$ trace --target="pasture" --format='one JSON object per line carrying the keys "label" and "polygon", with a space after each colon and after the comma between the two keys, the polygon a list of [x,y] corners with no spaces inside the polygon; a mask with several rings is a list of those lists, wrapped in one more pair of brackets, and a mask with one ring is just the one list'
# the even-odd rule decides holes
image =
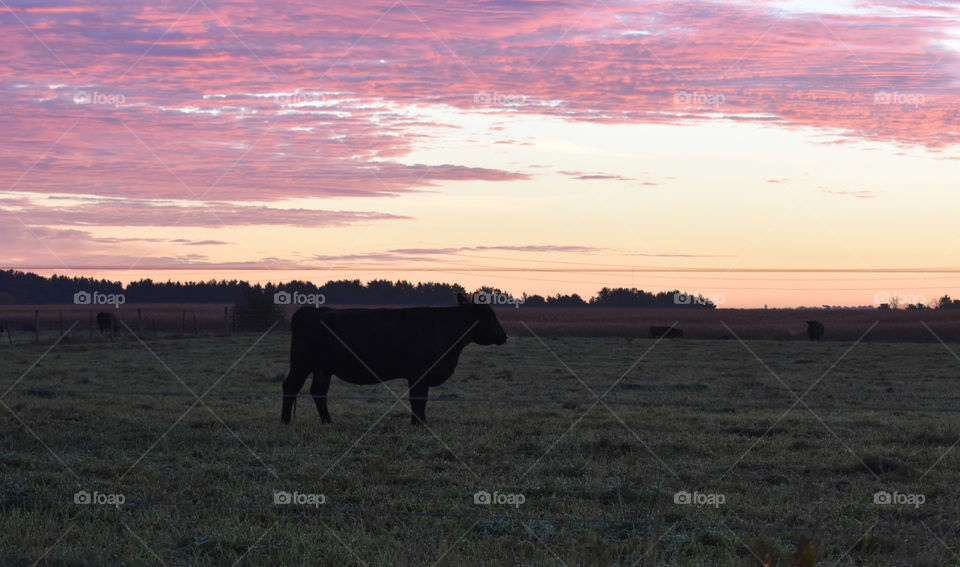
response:
{"label": "pasture", "polygon": [[[502,347],[467,346],[454,377],[430,394],[427,428],[411,428],[403,381],[361,388],[333,379],[329,404],[334,424],[322,426],[305,387],[292,426],[280,426],[280,384],[288,368],[289,332],[169,339],[0,346],[0,564],[7,565],[679,565],[950,565],[960,563],[960,417],[958,345],[804,340],[652,340],[647,338],[514,336]],[[474,503],[481,490],[490,493],[491,504]]]}

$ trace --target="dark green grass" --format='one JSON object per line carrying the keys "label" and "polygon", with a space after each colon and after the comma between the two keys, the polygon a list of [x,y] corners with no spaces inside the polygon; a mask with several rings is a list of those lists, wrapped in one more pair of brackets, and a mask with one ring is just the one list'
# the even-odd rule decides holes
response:
{"label": "dark green grass", "polygon": [[[322,426],[310,399],[301,397],[293,426],[279,425],[280,382],[286,373],[289,335],[277,333],[259,341],[253,336],[59,345],[41,358],[48,346],[2,347],[0,395],[40,359],[0,402],[0,565],[99,565],[434,565],[761,565],[787,565],[802,537],[815,543],[819,565],[946,565],[960,563],[960,503],[958,392],[959,361],[942,345],[781,342],[693,341],[599,338],[513,338],[503,347],[468,347],[451,381],[430,393],[427,429],[411,428],[403,381],[365,388],[334,380],[329,404],[334,424]],[[276,490],[326,495],[321,506],[274,505]],[[875,505],[872,496],[878,490],[925,496],[922,506]],[[675,492],[722,494],[726,501],[718,507],[674,504]],[[474,504],[474,492],[523,494],[522,506]],[[123,506],[74,504],[75,492],[124,495]]]}

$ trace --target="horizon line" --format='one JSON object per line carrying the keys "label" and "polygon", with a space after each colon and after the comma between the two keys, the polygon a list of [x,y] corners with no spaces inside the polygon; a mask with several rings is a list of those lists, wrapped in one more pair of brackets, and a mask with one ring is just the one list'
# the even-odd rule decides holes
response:
{"label": "horizon line", "polygon": [[573,273],[667,273],[674,272],[697,273],[905,273],[912,274],[935,273],[960,274],[960,268],[709,268],[699,267],[653,268],[649,267],[637,268],[602,268],[598,269],[554,268],[545,267],[531,268],[508,267],[502,268],[482,267],[472,268],[461,266],[446,268],[435,268],[419,267],[415,268],[351,267],[263,267],[219,266],[215,267],[197,266],[153,266],[147,265],[126,267],[96,266],[83,266],[75,268],[60,266],[12,266],[1,269],[19,271],[41,270],[46,271],[66,270],[71,271],[89,270],[94,271],[128,271],[143,270],[166,271],[236,270],[251,271],[334,271],[441,272],[461,272],[465,270],[477,272],[522,272]]}

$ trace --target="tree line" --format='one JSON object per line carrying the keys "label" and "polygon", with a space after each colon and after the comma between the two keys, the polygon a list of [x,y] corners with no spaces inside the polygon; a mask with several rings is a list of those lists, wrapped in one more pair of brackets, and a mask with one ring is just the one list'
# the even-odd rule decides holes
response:
{"label": "tree line", "polygon": [[[450,305],[457,293],[468,293],[462,285],[448,283],[374,280],[364,283],[359,280],[331,280],[321,285],[299,280],[282,283],[251,284],[241,280],[212,280],[204,282],[158,282],[151,279],[142,279],[125,285],[120,282],[87,277],[43,276],[33,273],[10,270],[0,271],[0,304],[72,304],[77,293],[123,294],[125,303],[236,303],[254,296],[274,297],[278,293],[309,295],[323,295],[324,303],[331,305]],[[717,307],[713,301],[700,295],[687,294],[677,290],[653,293],[634,288],[615,288],[603,287],[595,296],[585,299],[577,294],[557,294],[552,296],[526,295],[516,298],[525,307],[644,307],[710,309]],[[474,291],[499,296],[509,295],[494,287],[486,286]]]}

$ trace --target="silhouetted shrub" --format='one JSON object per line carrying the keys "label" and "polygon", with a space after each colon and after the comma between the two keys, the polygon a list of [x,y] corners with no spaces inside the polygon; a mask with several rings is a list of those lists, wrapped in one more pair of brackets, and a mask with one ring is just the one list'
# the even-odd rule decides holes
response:
{"label": "silhouetted shrub", "polygon": [[281,322],[286,318],[282,309],[274,300],[274,294],[258,285],[244,291],[242,298],[234,304],[233,315],[233,325],[235,330],[239,331],[264,332],[276,323]]}

